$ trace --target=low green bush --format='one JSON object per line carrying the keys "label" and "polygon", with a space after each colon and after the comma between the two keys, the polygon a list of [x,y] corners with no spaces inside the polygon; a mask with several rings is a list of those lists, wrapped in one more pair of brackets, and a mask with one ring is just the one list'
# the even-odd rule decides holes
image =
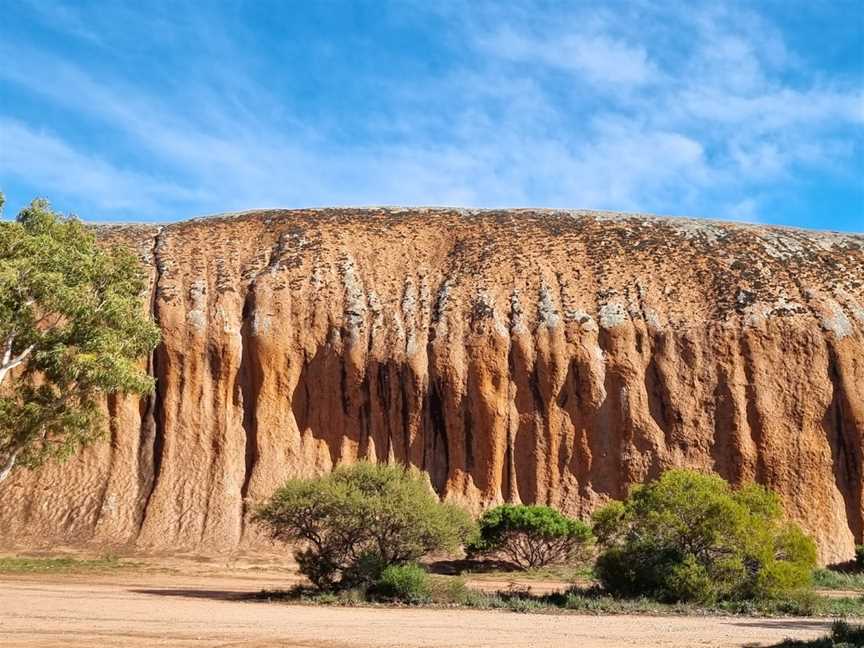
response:
{"label": "low green bush", "polygon": [[647,596],[666,602],[680,601],[707,604],[731,600],[794,599],[811,586],[811,576],[816,564],[816,544],[795,525],[784,520],[778,496],[761,486],[751,485],[735,490],[719,477],[681,469],[667,471],[658,480],[634,488],[625,502],[614,502],[599,510],[594,517],[594,532],[604,549],[596,564],[597,577],[608,591],[620,596]]}
{"label": "low green bush", "polygon": [[410,603],[421,603],[429,600],[431,588],[428,575],[422,567],[416,564],[407,564],[405,565],[392,565],[385,568],[369,590],[370,598],[382,598]]}
{"label": "low green bush", "polygon": [[548,565],[571,563],[583,557],[591,539],[590,527],[579,520],[573,519],[548,506],[504,504],[493,508],[485,512],[479,521],[479,536],[468,545],[469,556],[490,555],[501,556],[523,569],[544,567]]}
{"label": "low green bush", "polygon": [[846,643],[858,647],[864,646],[864,625],[852,625],[847,622],[842,620],[838,620],[833,623],[831,637],[835,644],[841,643]]}
{"label": "low green bush", "polygon": [[852,625],[843,620],[838,620],[833,623],[831,633],[825,637],[807,641],[787,639],[779,644],[774,645],[773,648],[864,648],[864,625]]}
{"label": "low green bush", "polygon": [[483,597],[483,592],[469,588],[466,583],[461,577],[436,577],[430,578],[429,586],[430,592],[430,598],[433,603],[445,605],[453,605],[475,607],[479,605],[478,601]]}
{"label": "low green bush", "polygon": [[805,589],[800,589],[792,592],[782,598],[773,598],[766,601],[762,608],[767,610],[774,614],[797,616],[812,616],[818,613],[820,604],[820,598],[816,593],[811,590]]}
{"label": "low green bush", "polygon": [[728,600],[709,605],[683,602],[664,603],[649,597],[618,598],[613,596],[598,586],[584,587],[574,586],[566,590],[534,595],[529,588],[512,588],[492,592],[469,588],[463,579],[444,576],[428,575],[425,593],[416,596],[417,588],[411,586],[410,578],[395,578],[403,594],[396,598],[397,587],[393,587],[387,597],[377,593],[376,586],[349,588],[333,591],[325,591],[305,585],[299,585],[287,590],[260,591],[254,598],[269,601],[289,601],[294,603],[339,606],[385,605],[395,602],[405,602],[413,604],[480,609],[495,609],[525,612],[575,612],[587,614],[672,615],[730,615],[756,617],[807,616],[829,618],[864,618],[864,597],[822,597],[803,590],[788,598],[761,600]]}
{"label": "low green bush", "polygon": [[328,475],[313,479],[289,481],[256,511],[253,519],[268,528],[274,538],[294,544],[299,570],[320,590],[343,589],[367,585],[375,581],[388,566],[413,562],[431,552],[456,550],[470,535],[475,527],[469,515],[460,508],[440,502],[422,474],[415,469],[396,465],[361,463],[338,468]]}
{"label": "low green bush", "polygon": [[861,571],[864,571],[864,545],[855,545],[855,556],[854,560],[856,568]]}

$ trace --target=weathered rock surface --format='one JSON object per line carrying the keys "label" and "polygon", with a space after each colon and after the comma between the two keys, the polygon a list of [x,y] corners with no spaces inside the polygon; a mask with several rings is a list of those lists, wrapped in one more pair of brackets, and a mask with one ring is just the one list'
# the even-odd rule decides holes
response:
{"label": "weathered rock surface", "polygon": [[151,271],[151,308],[165,338],[148,365],[159,381],[154,397],[111,399],[109,439],[62,466],[20,472],[0,487],[0,541],[3,545],[128,543],[143,548],[219,551],[261,542],[256,529],[245,522],[250,503],[264,497],[289,476],[314,474],[359,457],[411,463],[427,471],[438,493],[477,509],[499,501],[543,502],[581,516],[669,466],[686,465],[717,472],[732,481],[757,480],[781,492],[788,512],[817,537],[824,561],[847,559],[864,532],[862,460],[864,425],[864,237],[626,214],[521,210],[488,211],[383,208],[252,212],[160,226],[105,227],[104,236],[136,245]]}

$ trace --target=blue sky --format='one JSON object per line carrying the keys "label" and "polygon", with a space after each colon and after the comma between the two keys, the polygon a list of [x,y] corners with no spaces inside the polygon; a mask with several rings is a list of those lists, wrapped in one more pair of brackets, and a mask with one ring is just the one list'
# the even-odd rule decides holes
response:
{"label": "blue sky", "polygon": [[634,0],[592,4],[580,2],[382,2],[67,2],[5,0],[0,29],[0,181],[10,215],[36,195],[47,196],[57,208],[93,220],[175,220],[203,214],[253,208],[380,204],[592,208],[697,216],[864,232],[864,9],[859,1],[794,0],[735,3]]}

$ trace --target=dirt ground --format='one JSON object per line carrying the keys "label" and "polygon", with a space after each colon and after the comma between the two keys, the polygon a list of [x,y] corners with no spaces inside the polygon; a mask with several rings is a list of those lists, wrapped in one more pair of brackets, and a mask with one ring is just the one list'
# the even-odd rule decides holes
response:
{"label": "dirt ground", "polygon": [[692,617],[604,616],[518,614],[510,612],[426,609],[349,608],[302,606],[244,600],[249,592],[288,586],[295,579],[285,571],[251,566],[187,565],[180,569],[143,568],[91,574],[25,574],[0,576],[0,646],[12,648],[204,647],[283,648],[529,648],[653,646],[672,648],[752,646],[768,646],[786,637],[811,638],[826,632],[829,621],[810,619],[764,619]]}

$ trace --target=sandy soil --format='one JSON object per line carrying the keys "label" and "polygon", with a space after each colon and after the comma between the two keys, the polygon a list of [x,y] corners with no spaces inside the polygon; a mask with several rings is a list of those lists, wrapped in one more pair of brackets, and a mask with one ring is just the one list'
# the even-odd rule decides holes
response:
{"label": "sandy soil", "polygon": [[626,646],[660,646],[670,648],[753,646],[770,645],[786,637],[811,638],[824,633],[830,624],[823,620],[617,616],[529,615],[504,612],[451,610],[312,607],[242,600],[248,592],[285,585],[284,574],[262,571],[238,575],[216,571],[209,573],[183,574],[141,570],[103,574],[0,576],[0,645],[7,647],[47,648],[170,647],[391,648],[558,648],[564,646],[603,648]]}

